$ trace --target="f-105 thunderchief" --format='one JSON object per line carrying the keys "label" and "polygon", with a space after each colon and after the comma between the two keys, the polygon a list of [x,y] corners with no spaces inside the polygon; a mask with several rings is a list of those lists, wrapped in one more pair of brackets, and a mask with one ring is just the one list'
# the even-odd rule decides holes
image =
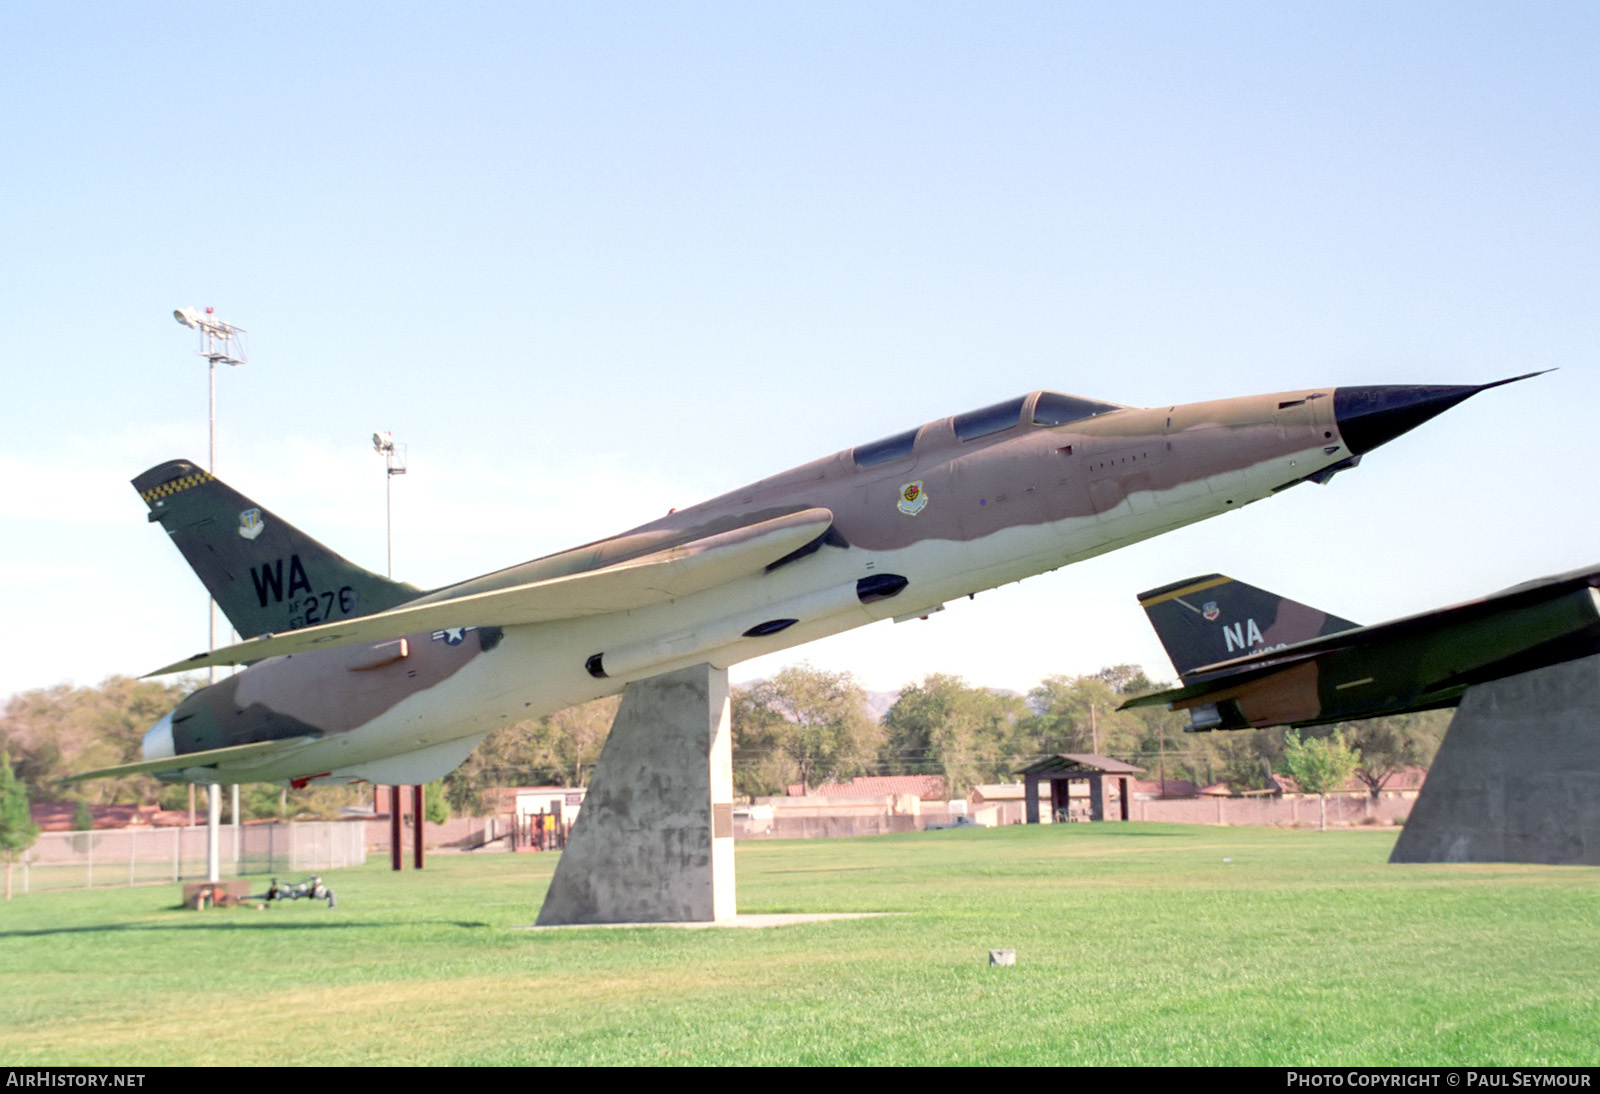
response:
{"label": "f-105 thunderchief", "polygon": [[718,668],[882,619],[922,617],[944,604],[1244,506],[1303,482],[1324,483],[1382,444],[1493,385],[1319,388],[1146,409],[1043,390],[925,424],[776,475],[617,535],[429,592],[387,579],[353,564],[186,460],[169,461],[136,477],[134,486],[245,641],[165,666],[158,673],[249,662],[245,671],[195,692],[147,733],[141,761],[78,776],[83,778],[141,771],[193,782],[425,784],[455,769],[492,728],[621,691],[629,684],[702,663]]}

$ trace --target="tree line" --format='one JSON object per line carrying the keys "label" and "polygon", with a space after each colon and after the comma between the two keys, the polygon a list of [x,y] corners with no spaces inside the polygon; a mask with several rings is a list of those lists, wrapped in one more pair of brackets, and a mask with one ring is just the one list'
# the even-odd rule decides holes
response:
{"label": "tree line", "polygon": [[[1167,687],[1132,665],[1111,666],[1085,676],[1052,675],[1024,695],[971,685],[955,674],[933,673],[907,685],[881,719],[873,719],[865,690],[851,675],[800,664],[733,691],[731,705],[735,789],[743,796],[783,795],[791,785],[807,789],[859,775],[926,774],[942,776],[951,797],[963,796],[975,785],[1015,781],[1017,769],[1054,753],[1099,753],[1138,765],[1150,779],[1186,780],[1200,787],[1224,781],[1236,792],[1267,787],[1271,773],[1289,770],[1282,730],[1186,733],[1187,714],[1156,708],[1116,709],[1127,699]],[[0,716],[0,743],[32,800],[97,804],[156,804],[184,809],[189,790],[142,775],[64,785],[58,780],[75,772],[137,760],[144,732],[198,684],[191,679],[161,682],[114,676],[91,688],[62,685],[12,695]],[[500,785],[587,785],[620,700],[609,697],[494,730],[441,788],[454,812],[483,812],[485,790]],[[1374,794],[1402,767],[1430,763],[1452,712],[1435,711],[1311,729],[1301,736],[1310,741],[1339,736],[1360,758],[1356,773]],[[246,817],[333,816],[343,806],[370,801],[371,788],[315,787],[284,793],[275,787],[243,786],[241,808]]]}
{"label": "tree line", "polygon": [[[905,687],[879,723],[868,714],[865,693],[849,675],[800,665],[735,692],[733,699],[734,777],[737,791],[748,796],[782,795],[793,784],[805,788],[862,775],[927,774],[942,776],[952,797],[962,797],[975,785],[1015,781],[1018,769],[1056,753],[1095,753],[1144,767],[1146,779],[1185,780],[1199,787],[1225,782],[1235,792],[1267,788],[1273,773],[1290,771],[1283,730],[1186,733],[1187,714],[1157,708],[1117,709],[1124,701],[1172,686],[1149,679],[1139,666],[1116,665],[1085,676],[1050,675],[1025,696],[967,684],[960,676],[935,673]],[[1316,727],[1305,732],[1306,740],[1336,740],[1360,755],[1355,772],[1374,796],[1402,768],[1430,763],[1449,722],[1449,710]]]}

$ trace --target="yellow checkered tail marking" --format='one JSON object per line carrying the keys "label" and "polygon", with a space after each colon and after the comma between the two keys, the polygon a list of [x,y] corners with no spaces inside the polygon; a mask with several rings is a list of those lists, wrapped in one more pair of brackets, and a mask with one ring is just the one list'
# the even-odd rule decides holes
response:
{"label": "yellow checkered tail marking", "polygon": [[213,480],[214,476],[207,472],[200,471],[166,483],[141,493],[142,500],[152,504],[161,499],[167,498],[187,489]]}

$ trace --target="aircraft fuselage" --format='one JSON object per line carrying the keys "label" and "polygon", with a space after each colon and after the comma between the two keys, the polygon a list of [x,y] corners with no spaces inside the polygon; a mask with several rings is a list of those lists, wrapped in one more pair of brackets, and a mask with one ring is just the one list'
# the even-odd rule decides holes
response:
{"label": "aircraft fuselage", "polygon": [[[451,771],[492,728],[621,691],[628,683],[703,662],[722,667],[883,619],[922,616],[944,604],[1241,507],[1310,477],[1320,482],[1421,417],[1376,438],[1370,414],[1355,451],[1341,433],[1353,421],[1334,405],[1352,395],[1393,389],[1323,388],[1150,409],[1123,407],[1043,391],[837,453],[603,540],[418,596],[403,607],[433,605],[593,572],[765,521],[820,511],[832,521],[823,535],[756,570],[685,596],[522,625],[448,627],[266,659],[190,697],[146,739],[147,758],[280,739],[300,739],[277,753],[167,774],[197,781],[423,782]],[[262,631],[283,633],[332,613],[355,597],[310,572]],[[290,575],[299,560],[278,558],[264,564]],[[279,610],[258,577],[262,611]]]}

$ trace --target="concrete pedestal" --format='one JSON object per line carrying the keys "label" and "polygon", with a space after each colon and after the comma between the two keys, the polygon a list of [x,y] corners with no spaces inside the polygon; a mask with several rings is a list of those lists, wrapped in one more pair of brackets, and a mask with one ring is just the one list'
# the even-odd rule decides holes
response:
{"label": "concrete pedestal", "polygon": [[579,817],[562,855],[537,921],[538,925],[723,921],[735,916],[731,749],[727,672],[704,664],[629,684],[591,780]]}
{"label": "concrete pedestal", "polygon": [[1515,862],[1600,865],[1600,657],[1589,657],[1471,688],[1464,696],[1391,857],[1390,862]]}

